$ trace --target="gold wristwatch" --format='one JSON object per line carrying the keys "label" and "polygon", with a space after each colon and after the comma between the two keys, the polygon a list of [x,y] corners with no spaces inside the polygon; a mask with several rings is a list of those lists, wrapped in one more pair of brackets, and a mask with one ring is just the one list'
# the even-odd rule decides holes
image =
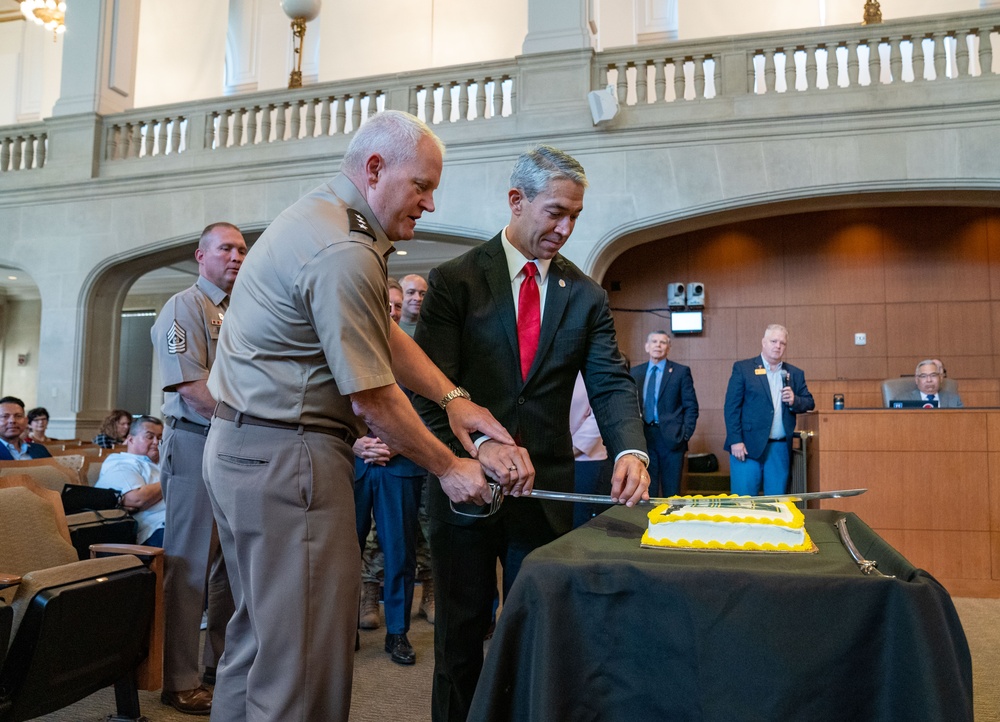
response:
{"label": "gold wristwatch", "polygon": [[444,396],[438,403],[441,408],[445,410],[448,404],[455,399],[461,397],[471,401],[471,395],[462,387],[457,385],[457,387]]}

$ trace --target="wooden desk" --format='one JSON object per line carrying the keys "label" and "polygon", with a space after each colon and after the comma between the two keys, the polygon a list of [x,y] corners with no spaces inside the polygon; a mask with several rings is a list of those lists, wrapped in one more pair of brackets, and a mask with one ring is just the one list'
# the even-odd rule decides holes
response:
{"label": "wooden desk", "polygon": [[861,497],[820,502],[820,508],[833,508],[855,512],[917,567],[927,570],[955,596],[1000,597],[1000,409],[966,409],[930,410],[849,409],[838,411],[821,411],[799,416],[798,429],[815,432],[809,446],[808,483],[810,491],[865,487],[870,491]]}

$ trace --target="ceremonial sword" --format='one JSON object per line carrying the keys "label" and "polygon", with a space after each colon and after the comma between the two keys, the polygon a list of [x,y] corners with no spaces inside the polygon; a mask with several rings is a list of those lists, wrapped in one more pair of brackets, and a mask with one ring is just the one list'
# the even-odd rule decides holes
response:
{"label": "ceremonial sword", "polygon": [[[736,508],[749,506],[754,504],[790,501],[794,502],[857,496],[866,492],[866,488],[759,496],[679,497],[652,498],[638,501],[638,505],[667,505],[664,515],[686,507],[717,508]],[[615,505],[620,503],[608,495],[575,493],[544,490],[536,488],[520,498],[534,498],[553,501]],[[460,515],[474,517],[490,516],[498,511],[504,498],[502,486],[494,482],[489,482],[492,493],[491,503],[483,506],[476,506],[469,504],[462,504],[462,508],[479,510],[471,513],[457,509],[455,504],[451,503],[451,510]]]}

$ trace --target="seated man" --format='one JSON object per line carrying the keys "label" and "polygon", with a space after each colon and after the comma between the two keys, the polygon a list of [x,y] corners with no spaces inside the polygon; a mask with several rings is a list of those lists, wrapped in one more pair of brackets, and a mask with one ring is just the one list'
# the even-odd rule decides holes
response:
{"label": "seated man", "polygon": [[113,489],[121,493],[121,505],[134,515],[139,525],[137,537],[138,543],[149,546],[162,547],[166,512],[160,485],[160,469],[150,456],[158,455],[158,447],[163,434],[163,424],[159,419],[149,416],[141,416],[133,420],[125,440],[126,452],[109,455],[102,465],[100,475],[94,487]]}
{"label": "seated man", "polygon": [[0,460],[25,460],[51,457],[49,451],[41,444],[25,442],[22,438],[27,430],[28,422],[23,401],[13,396],[0,398]]}
{"label": "seated man", "polygon": [[923,401],[933,404],[936,400],[938,408],[960,408],[964,406],[957,391],[948,391],[940,389],[944,374],[942,365],[937,360],[922,360],[917,366],[914,379],[918,388],[904,398],[911,400]]}

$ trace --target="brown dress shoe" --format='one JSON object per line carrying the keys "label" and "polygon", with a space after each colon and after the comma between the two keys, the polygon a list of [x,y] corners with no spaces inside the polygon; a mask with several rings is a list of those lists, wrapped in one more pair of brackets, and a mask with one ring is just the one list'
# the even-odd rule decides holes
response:
{"label": "brown dress shoe", "polygon": [[183,713],[193,715],[207,715],[211,714],[213,695],[212,691],[202,686],[193,689],[180,691],[162,691],[161,696],[161,703],[170,706]]}

